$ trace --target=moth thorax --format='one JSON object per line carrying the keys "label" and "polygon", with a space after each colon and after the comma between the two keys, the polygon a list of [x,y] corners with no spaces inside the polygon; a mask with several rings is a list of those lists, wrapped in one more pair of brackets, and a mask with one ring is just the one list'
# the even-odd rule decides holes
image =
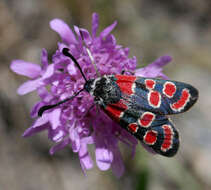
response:
{"label": "moth thorax", "polygon": [[95,79],[92,85],[93,88],[90,93],[94,96],[100,99],[104,102],[104,104],[116,103],[117,102],[121,99],[121,91],[119,87],[118,86],[115,81],[108,77],[104,77],[106,76],[99,78]]}
{"label": "moth thorax", "polygon": [[85,83],[84,88],[85,90],[90,93],[93,91],[94,87],[94,81],[97,79],[90,79]]}

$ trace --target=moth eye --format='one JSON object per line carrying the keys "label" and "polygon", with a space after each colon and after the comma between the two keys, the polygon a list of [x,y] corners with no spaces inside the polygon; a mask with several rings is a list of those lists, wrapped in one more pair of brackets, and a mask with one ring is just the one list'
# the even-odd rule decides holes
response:
{"label": "moth eye", "polygon": [[94,99],[95,101],[99,101],[100,99],[97,95]]}

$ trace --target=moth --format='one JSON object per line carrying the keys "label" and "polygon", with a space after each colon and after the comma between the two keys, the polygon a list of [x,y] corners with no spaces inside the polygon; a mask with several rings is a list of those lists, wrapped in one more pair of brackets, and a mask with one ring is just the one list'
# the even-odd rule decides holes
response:
{"label": "moth", "polygon": [[80,71],[85,81],[84,87],[73,96],[53,105],[47,105],[40,108],[38,115],[41,116],[43,112],[71,100],[81,92],[86,91],[94,97],[94,101],[109,117],[134,136],[144,144],[152,149],[157,153],[164,156],[171,157],[177,153],[180,143],[179,138],[179,134],[170,119],[169,115],[182,113],[188,110],[194,105],[198,98],[198,90],[189,84],[175,81],[151,78],[145,78],[132,75],[126,75],[122,74],[118,75],[106,75],[93,79],[87,80],[78,62],[69,52],[69,48],[63,48],[63,54],[68,57],[71,58]]}

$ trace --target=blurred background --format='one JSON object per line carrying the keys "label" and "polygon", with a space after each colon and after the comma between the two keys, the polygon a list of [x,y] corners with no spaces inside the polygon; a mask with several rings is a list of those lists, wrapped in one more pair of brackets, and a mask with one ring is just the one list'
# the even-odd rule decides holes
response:
{"label": "blurred background", "polygon": [[[211,104],[211,0],[193,0],[189,1],[179,0],[115,0],[91,0],[87,1],[75,0],[0,0],[0,7],[0,190],[70,190],[74,189],[83,190],[111,190],[115,189],[128,190],[196,190],[200,189],[211,190],[211,118],[210,114]],[[129,47],[131,56],[137,56],[139,67],[150,63],[160,56],[167,54],[173,57],[172,63],[165,67],[165,73],[172,79],[190,83],[199,89],[200,97],[196,105],[186,113],[171,118],[180,132],[181,140],[181,147],[177,155],[172,158],[166,158],[159,156],[152,156],[139,145],[135,158],[131,160],[131,154],[126,146],[122,146],[126,168],[125,174],[118,180],[111,171],[101,172],[96,167],[87,173],[86,178],[82,172],[77,155],[67,148],[57,153],[53,156],[49,155],[48,151],[52,144],[47,140],[46,132],[26,139],[21,138],[22,133],[33,123],[29,116],[30,108],[38,98],[34,93],[21,97],[16,94],[16,88],[27,79],[17,75],[8,70],[12,59],[21,59],[40,64],[40,52],[43,47],[52,55],[57,47],[57,42],[61,40],[58,35],[49,28],[49,20],[57,17],[62,19],[71,26],[76,25],[91,30],[91,16],[94,11],[100,14],[100,30],[118,19],[118,24],[114,31],[118,44]]]}

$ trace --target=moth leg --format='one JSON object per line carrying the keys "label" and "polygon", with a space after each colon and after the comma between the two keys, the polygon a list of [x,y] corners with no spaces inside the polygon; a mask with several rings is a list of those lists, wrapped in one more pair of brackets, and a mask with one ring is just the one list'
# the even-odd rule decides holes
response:
{"label": "moth leg", "polygon": [[130,70],[122,70],[121,73],[121,75],[124,75],[125,72],[129,72],[130,74],[135,75],[135,72]]}
{"label": "moth leg", "polygon": [[98,104],[96,104],[96,108],[97,116],[100,112],[100,108]]}
{"label": "moth leg", "polygon": [[106,106],[102,98],[98,97],[95,97],[94,102],[96,105],[97,106],[103,108],[107,107]]}
{"label": "moth leg", "polygon": [[88,115],[91,109],[93,109],[96,104],[92,104],[86,112],[82,117],[82,118]]}

